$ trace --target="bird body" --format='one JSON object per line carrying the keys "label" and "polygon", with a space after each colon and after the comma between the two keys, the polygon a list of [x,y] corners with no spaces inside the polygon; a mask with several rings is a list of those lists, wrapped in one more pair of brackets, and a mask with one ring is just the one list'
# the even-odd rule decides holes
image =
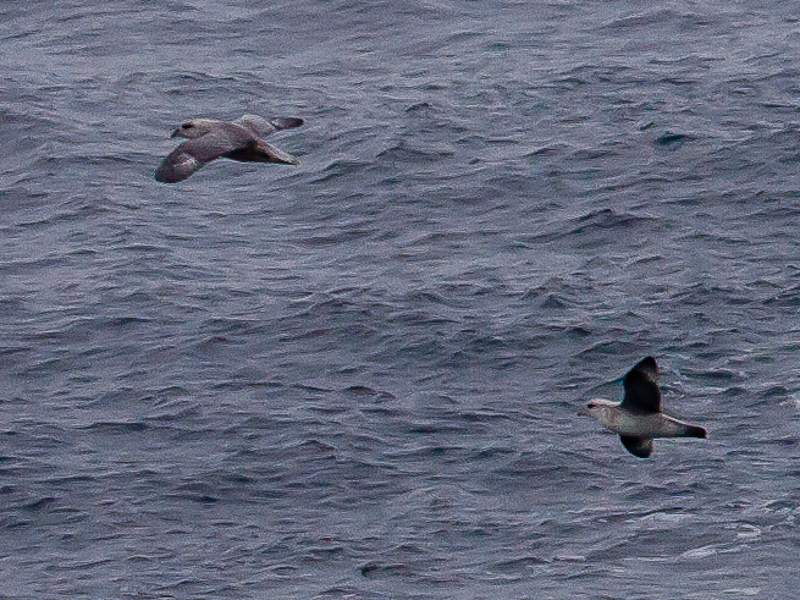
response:
{"label": "bird body", "polygon": [[631,453],[641,458],[647,458],[653,450],[653,438],[695,437],[706,438],[708,432],[702,427],[686,423],[665,414],[661,411],[661,392],[657,382],[659,374],[656,362],[652,357],[647,357],[635,365],[624,378],[625,393],[622,402],[618,403],[602,398],[594,398],[577,414],[592,416],[603,426],[619,434],[622,443]]}
{"label": "bird body", "polygon": [[594,405],[593,409],[581,409],[581,414],[594,416],[601,425],[618,433],[631,436],[641,436],[645,435],[654,438],[659,437],[663,438],[674,437],[695,437],[690,434],[695,426],[686,423],[662,413],[644,414],[633,413],[619,409],[620,404],[612,401],[600,398],[596,398],[591,401]]}

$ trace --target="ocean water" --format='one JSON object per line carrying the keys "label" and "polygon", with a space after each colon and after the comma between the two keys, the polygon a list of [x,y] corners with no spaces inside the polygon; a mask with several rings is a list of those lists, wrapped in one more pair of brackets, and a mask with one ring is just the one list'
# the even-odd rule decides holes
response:
{"label": "ocean water", "polygon": [[[0,137],[0,582],[0,598],[349,599],[793,599],[797,597],[800,422],[800,25],[797,2],[595,2],[321,1],[74,1],[0,6]],[[245,113],[303,117],[307,124],[269,139],[301,160],[299,167],[213,162],[179,185],[157,184],[152,171],[174,145],[169,131],[193,116],[233,119]],[[648,461],[627,455],[616,437],[575,412],[591,396],[621,397],[621,376],[647,354],[659,359],[666,411],[709,428],[708,440],[660,440]]]}

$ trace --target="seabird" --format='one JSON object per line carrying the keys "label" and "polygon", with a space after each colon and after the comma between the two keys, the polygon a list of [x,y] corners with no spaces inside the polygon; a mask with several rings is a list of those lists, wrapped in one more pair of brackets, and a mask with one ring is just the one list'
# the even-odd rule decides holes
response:
{"label": "seabird", "polygon": [[624,395],[622,402],[618,403],[602,398],[591,399],[586,406],[577,413],[581,415],[592,416],[603,426],[620,434],[620,439],[624,447],[635,456],[642,458],[649,457],[653,449],[653,438],[678,437],[707,438],[706,428],[682,422],[661,412],[661,393],[657,380],[659,376],[658,366],[654,358],[646,357],[635,365],[626,375],[623,381]]}
{"label": "seabird", "polygon": [[160,182],[173,183],[186,179],[201,167],[219,157],[223,157],[243,162],[279,163],[296,165],[299,161],[287,153],[263,141],[259,136],[265,136],[279,130],[298,127],[305,122],[301,118],[274,118],[268,120],[256,115],[244,115],[232,122],[209,119],[195,119],[185,123],[171,133],[171,138],[182,137],[190,140],[181,144],[164,159],[155,172],[155,179]]}

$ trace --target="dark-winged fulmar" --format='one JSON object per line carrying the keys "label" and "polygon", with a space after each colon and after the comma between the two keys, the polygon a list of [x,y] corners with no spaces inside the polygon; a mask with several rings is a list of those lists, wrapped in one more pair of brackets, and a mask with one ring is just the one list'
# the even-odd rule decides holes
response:
{"label": "dark-winged fulmar", "polygon": [[706,438],[708,433],[705,428],[680,421],[663,413],[661,409],[661,392],[658,384],[659,370],[654,358],[646,357],[635,365],[626,375],[623,381],[624,393],[622,402],[618,403],[602,398],[591,399],[585,407],[578,412],[579,415],[593,416],[603,426],[619,434],[623,446],[632,454],[641,458],[648,458],[653,451],[653,438],[687,437]]}
{"label": "dark-winged fulmar", "polygon": [[279,163],[296,165],[299,161],[289,154],[265,142],[261,138],[279,130],[299,127],[305,122],[301,118],[274,118],[268,120],[256,115],[245,115],[232,122],[209,119],[195,119],[185,123],[171,133],[171,137],[182,137],[188,140],[180,145],[163,160],[155,172],[155,180],[165,183],[176,183],[187,178],[204,165],[218,158],[223,157],[242,162]]}

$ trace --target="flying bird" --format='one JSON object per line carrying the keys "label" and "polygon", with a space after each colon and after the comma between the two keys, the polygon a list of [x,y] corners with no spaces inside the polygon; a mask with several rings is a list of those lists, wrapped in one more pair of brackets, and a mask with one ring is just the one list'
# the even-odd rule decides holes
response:
{"label": "flying bird", "polygon": [[169,154],[161,163],[155,172],[155,180],[165,183],[174,183],[186,179],[204,165],[220,157],[227,158],[242,162],[278,163],[295,165],[300,162],[289,154],[265,142],[261,138],[279,130],[299,127],[305,122],[301,118],[274,118],[268,120],[256,115],[245,115],[232,122],[209,119],[196,119],[186,122],[172,132],[171,138],[180,137],[188,139]]}
{"label": "flying bird", "polygon": [[619,434],[623,446],[632,454],[640,458],[648,458],[653,451],[653,438],[688,437],[707,438],[706,428],[682,422],[663,413],[661,407],[661,392],[658,384],[659,370],[654,358],[646,357],[635,365],[626,375],[623,381],[624,395],[621,404],[602,398],[591,399],[586,406],[579,411],[579,415],[593,416],[603,426]]}

